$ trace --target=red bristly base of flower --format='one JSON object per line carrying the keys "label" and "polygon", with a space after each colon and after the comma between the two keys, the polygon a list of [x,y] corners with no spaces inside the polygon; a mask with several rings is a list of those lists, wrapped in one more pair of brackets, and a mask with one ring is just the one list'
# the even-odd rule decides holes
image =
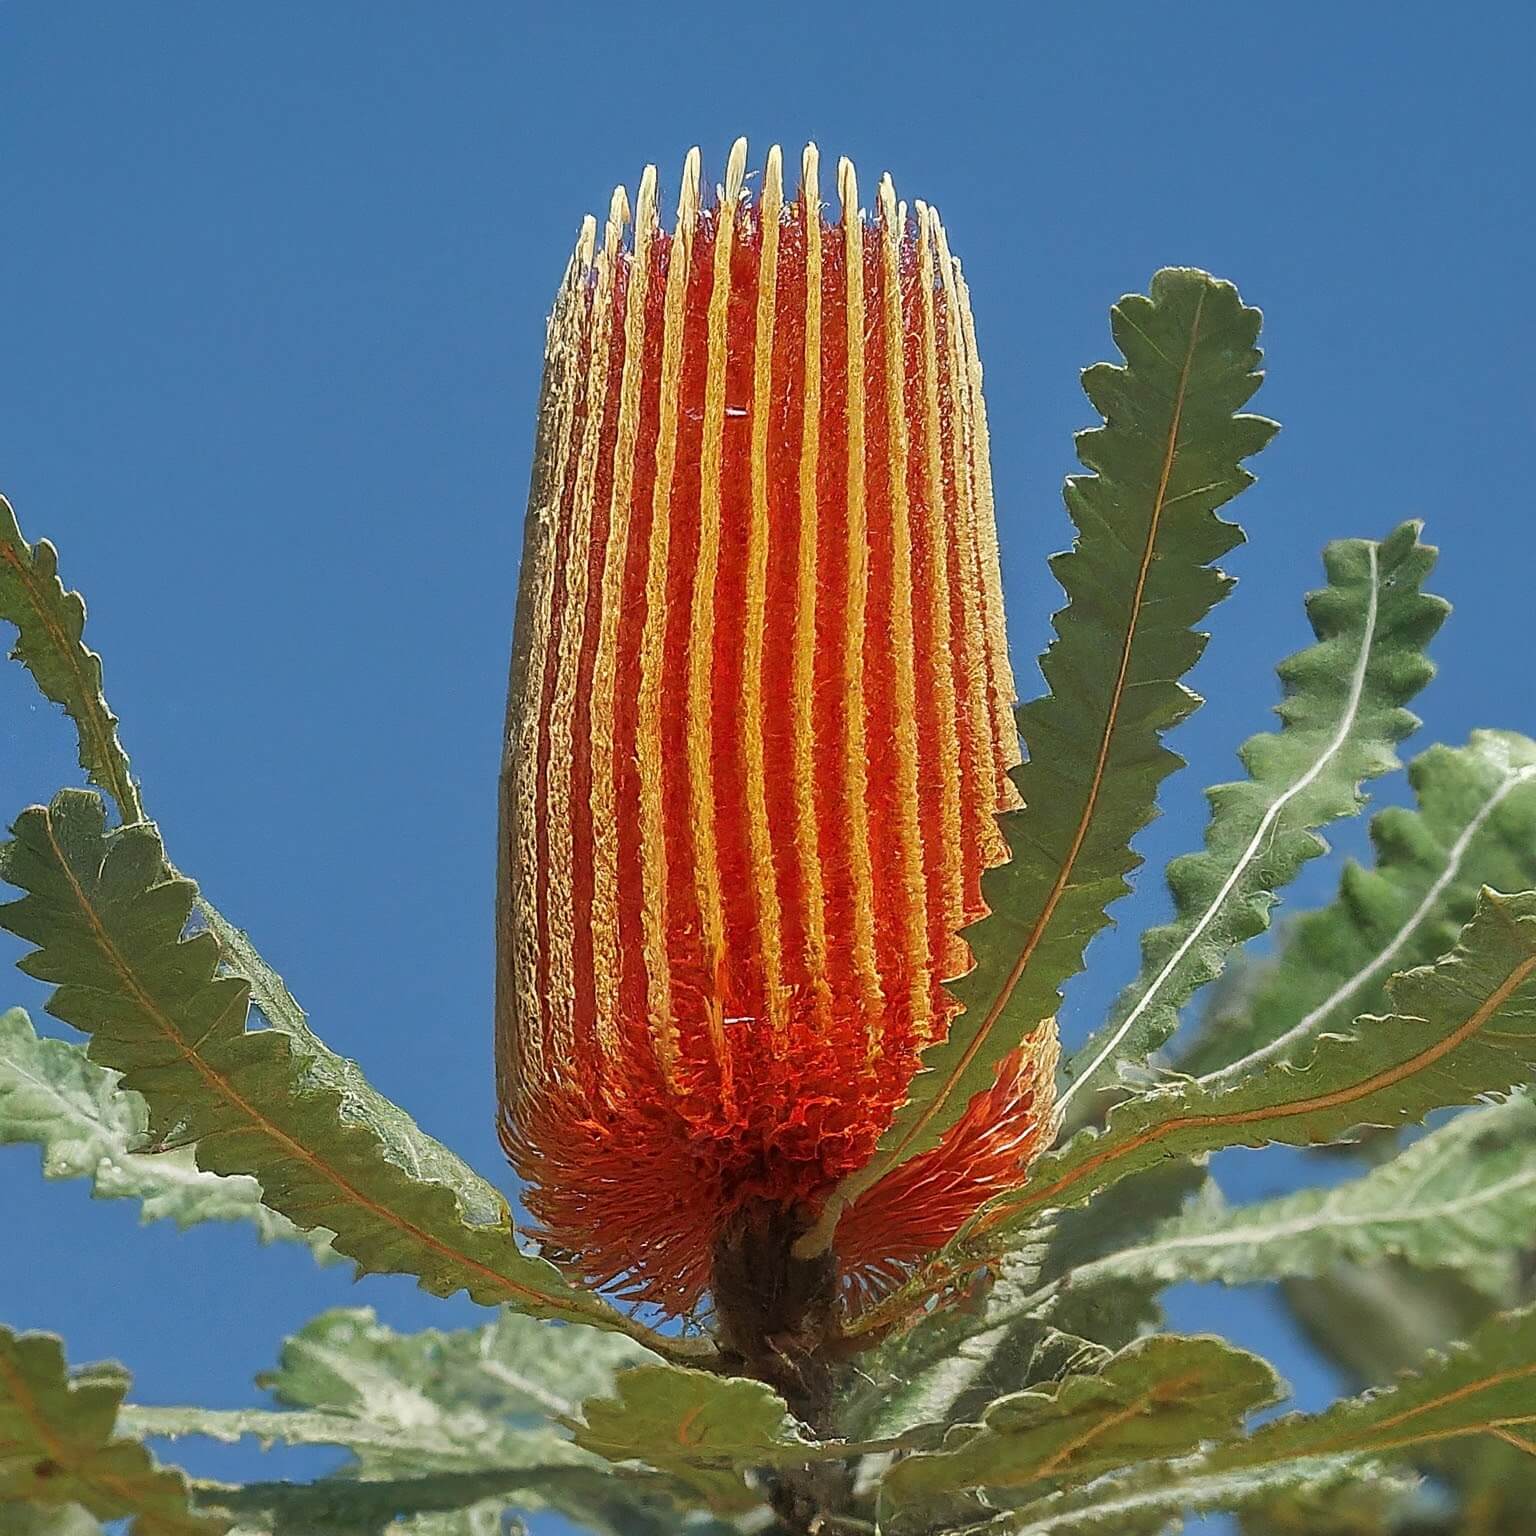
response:
{"label": "red bristly base of flower", "polygon": [[[573,1257],[587,1282],[674,1314],[687,1313],[715,1286],[712,1265],[720,1243],[750,1207],[814,1215],[838,1181],[869,1158],[895,1107],[884,1089],[883,1124],[871,1124],[867,1112],[876,1094],[851,1085],[845,1058],[822,1063],[835,1076],[817,1091],[814,1076],[744,1088],[738,1101],[754,1107],[745,1119],[726,1120],[715,1098],[710,1115],[656,1093],[613,1104],[597,1117],[577,1094],[545,1101],[537,1124],[505,1132],[512,1159],[530,1186],[526,1197],[540,1240]],[[1013,1186],[1047,1141],[1054,1049],[1031,1041],[1003,1061],[993,1087],[973,1100],[966,1114],[934,1149],[901,1164],[854,1203],[842,1219],[835,1239],[837,1287],[848,1310],[855,1312],[900,1284],[914,1264],[948,1241],[986,1198]],[[907,1082],[911,1068],[864,1068],[874,1077]],[[803,1069],[822,1053],[797,1047]]]}

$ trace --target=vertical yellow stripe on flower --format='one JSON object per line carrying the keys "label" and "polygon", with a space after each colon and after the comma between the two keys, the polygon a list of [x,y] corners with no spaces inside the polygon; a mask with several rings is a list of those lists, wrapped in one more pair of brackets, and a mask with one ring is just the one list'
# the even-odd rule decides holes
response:
{"label": "vertical yellow stripe on flower", "polygon": [[[695,850],[694,869],[700,916],[700,937],[707,969],[713,977],[723,976],[725,961],[724,921],[720,888],[714,799],[712,674],[715,650],[715,587],[719,566],[725,391],[728,354],[726,329],[732,281],[732,254],[745,169],[746,141],[740,138],[732,145],[716,231],[709,308],[700,491],[700,527],[692,591],[686,719],[689,780]],[[723,1000],[716,990],[708,999],[708,1031],[717,1063],[728,1080],[729,1060],[724,1041]]]}
{"label": "vertical yellow stripe on flower", "polygon": [[830,1003],[825,903],[816,813],[814,673],[818,587],[819,473],[822,348],[822,240],[817,147],[809,143],[803,152],[799,210],[804,227],[806,278],[801,434],[798,494],[798,543],[791,685],[793,776],[795,796],[795,838],[801,881],[807,967],[812,981],[818,1017],[824,1024]]}
{"label": "vertical yellow stripe on flower", "polygon": [[550,1043],[556,1053],[573,1051],[576,975],[573,949],[576,923],[572,880],[573,838],[572,772],[574,764],[574,725],[580,654],[584,637],[591,549],[594,488],[606,400],[612,337],[612,296],[624,225],[629,221],[627,195],[622,187],[615,189],[596,272],[593,343],[585,391],[586,408],[564,570],[566,593],[548,730],[549,811],[546,829],[550,847],[548,936],[550,959],[547,984],[550,1006]]}
{"label": "vertical yellow stripe on flower", "polygon": [[659,421],[647,568],[645,620],[642,633],[636,746],[639,768],[644,937],[649,1025],[659,1064],[669,1087],[676,1088],[679,1047],[673,1008],[667,938],[667,851],[662,797],[661,690],[666,621],[670,505],[676,470],[679,385],[683,354],[686,289],[699,203],[700,155],[695,147],[685,159],[664,301],[662,374],[659,387]]}
{"label": "vertical yellow stripe on flower", "polygon": [[754,363],[751,407],[751,493],[745,577],[745,633],[742,719],[749,845],[758,916],[758,941],[762,964],[765,1002],[774,1039],[783,1040],[785,1023],[782,971],[781,918],[767,808],[762,670],[765,644],[769,532],[768,469],[777,267],[782,199],[781,151],[774,145],[767,156],[759,205],[761,239],[754,344]]}
{"label": "vertical yellow stripe on flower", "polygon": [[620,974],[618,899],[618,819],[616,793],[614,729],[619,668],[618,637],[627,553],[645,351],[647,303],[656,223],[656,170],[648,165],[639,183],[634,226],[634,245],[625,304],[625,343],[610,503],[608,537],[604,553],[598,635],[590,702],[592,791],[593,881],[592,936],[596,1031],[605,1062],[619,1051],[618,998]]}
{"label": "vertical yellow stripe on flower", "polygon": [[[965,358],[965,376],[974,428],[972,447],[976,525],[989,647],[989,676],[995,739],[1001,767],[1005,770],[1019,763],[1022,755],[1013,709],[1016,693],[1009,655],[1003,602],[1000,557],[990,463],[990,445],[982,383],[982,374],[969,291],[962,275],[956,275]],[[1012,806],[1020,803],[1016,789],[1004,771],[999,783],[1000,805]]]}
{"label": "vertical yellow stripe on flower", "polygon": [[[969,658],[966,705],[976,745],[995,744],[982,767],[996,781],[995,738],[987,660],[988,651],[982,578],[977,553],[973,474],[975,426],[961,333],[963,325],[957,291],[956,268],[942,223],[935,217],[934,226],[945,305],[947,342],[946,355],[955,418],[954,453],[956,491],[956,562],[949,575],[961,594],[966,621],[966,645]],[[987,817],[981,846],[986,865],[1001,863],[1008,855],[1007,843],[994,819]]]}
{"label": "vertical yellow stripe on flower", "polygon": [[885,383],[892,562],[889,634],[893,667],[894,717],[894,764],[902,902],[900,915],[908,969],[909,1007],[918,1038],[926,1037],[932,1009],[928,984],[927,897],[918,814],[917,721],[910,500],[907,487],[908,437],[905,408],[905,366],[899,242],[904,219],[898,210],[893,182],[887,173],[879,185],[879,203],[883,258]]}
{"label": "vertical yellow stripe on flower", "polygon": [[840,160],[838,178],[844,243],[846,342],[846,522],[847,594],[843,660],[844,712],[843,746],[849,862],[853,881],[852,953],[866,1012],[869,1055],[878,1056],[881,1044],[879,1028],[883,999],[874,939],[874,903],[867,800],[868,760],[865,721],[864,656],[869,565],[865,472],[866,451],[863,244],[856,175],[851,161]]}
{"label": "vertical yellow stripe on flower", "polygon": [[[948,545],[945,507],[934,290],[936,280],[932,211],[923,203],[916,204],[918,232],[918,264],[922,314],[923,410],[925,496],[928,512],[925,524],[925,544],[930,573],[932,649],[938,663],[934,669],[938,738],[936,754],[939,763],[954,767],[939,774],[938,821],[927,847],[933,859],[941,861],[941,876],[932,884],[938,896],[939,926],[948,934],[960,928],[964,911],[963,854],[958,766],[960,757],[953,672],[949,661],[952,643],[951,630]],[[949,962],[945,954],[933,957],[942,973]]]}

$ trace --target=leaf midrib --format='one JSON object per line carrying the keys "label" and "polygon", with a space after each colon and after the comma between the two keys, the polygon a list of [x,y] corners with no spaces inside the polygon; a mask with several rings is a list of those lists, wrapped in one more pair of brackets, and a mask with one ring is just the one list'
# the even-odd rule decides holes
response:
{"label": "leaf midrib", "polygon": [[1010,1214],[1057,1203],[1055,1197],[1110,1163],[1185,1129],[1237,1125],[1293,1118],[1319,1110],[1350,1104],[1414,1075],[1438,1061],[1477,1033],[1536,969],[1536,952],[1519,961],[1504,979],[1458,1028],[1406,1059],[1356,1084],[1290,1103],[1219,1114],[1178,1116],[1156,1123],[1134,1137],[1106,1148],[1011,1208]]}
{"label": "leaf midrib", "polygon": [[[1413,1419],[1512,1382],[1536,1377],[1536,1362],[1527,1362],[1517,1367],[1487,1375],[1422,1403],[1411,1405],[1397,1414],[1373,1424],[1366,1431],[1366,1437],[1406,1424]],[[1472,1432],[1498,1424],[1536,1422],[1536,1411],[1529,1415],[1511,1415],[1491,1418],[1484,1424],[1456,1432],[1460,1433]],[[1377,1448],[1368,1443],[1366,1449]]]}
{"label": "leaf midrib", "polygon": [[1529,1168],[1469,1195],[1464,1194],[1425,1206],[1404,1206],[1400,1200],[1389,1207],[1358,1214],[1330,1215],[1326,1206],[1309,1215],[1265,1224],[1235,1225],[1210,1232],[1182,1234],[1112,1254],[1081,1267],[1072,1275],[1075,1285],[1098,1270],[1111,1275],[1129,1263],[1163,1254],[1227,1247],[1235,1244],[1266,1243],[1283,1237],[1309,1235],[1320,1231],[1425,1222],[1433,1219],[1458,1216],[1529,1184],[1536,1184],[1536,1168]]}
{"label": "leaf midrib", "polygon": [[390,1208],[370,1199],[340,1172],[274,1124],[252,1104],[186,1040],[178,1028],[140,984],[133,968],[127,963],[100,920],[84,888],[80,884],[54,832],[52,813],[45,808],[42,815],[50,845],[77,901],[81,913],[102,951],[125,986],[157,1028],[212,1089],[238,1108],[252,1126],[335,1187],[352,1203],[413,1238],[427,1248],[485,1277],[512,1296],[537,1305],[557,1304],[575,1311],[594,1311],[582,1297],[558,1299],[526,1288],[430,1234]]}
{"label": "leaf midrib", "polygon": [[[1479,1030],[1536,970],[1536,952],[1519,962],[1459,1028],[1411,1057],[1350,1087],[1287,1104],[1219,1115],[1185,1115],[1151,1125],[1134,1138],[1112,1144],[1041,1189],[1026,1187],[1006,1211],[1010,1220],[1033,1209],[1062,1204],[1057,1196],[1118,1160],[1187,1128],[1232,1125],[1285,1119],[1358,1100],[1417,1073],[1455,1049]],[[957,1264],[940,1257],[884,1303],[860,1315],[844,1331],[845,1337],[855,1337],[900,1318],[931,1287],[987,1261],[974,1255]],[[1495,903],[1494,908],[1510,925],[1514,924],[1502,907]]]}
{"label": "leaf midrib", "polygon": [[1380,598],[1379,546],[1367,544],[1369,594],[1360,647],[1339,721],[1325,749],[1299,777],[1269,803],[1248,842],[1214,896],[1104,1046],[1062,1094],[1058,1106],[1059,1113],[1108,1060],[1155,1000],[1223,909],[1262,850],[1287,807],[1313,786],[1345,748],[1359,721],[1377,638]]}
{"label": "leaf midrib", "polygon": [[1159,481],[1133,591],[1128,622],[1094,768],[1073,840],[1042,909],[991,1006],[938,1092],[932,1096],[888,1157],[896,1164],[946,1104],[991,1033],[1033,957],[1068,886],[1097,811],[1117,728],[1144,606],[1145,589],[1150,574],[1179,445],[1182,417],[1206,294],[1203,288],[1197,298],[1188,344],[1172,406],[1172,413]]}
{"label": "leaf midrib", "polygon": [[110,781],[107,786],[127,822],[142,820],[142,812],[136,791],[113,749],[112,728],[97,716],[95,690],[81,671],[80,658],[85,646],[72,644],[53,619],[39,593],[34,566],[22,560],[13,546],[0,544],[0,555],[16,572],[30,599],[35,617],[43,625],[57,655],[66,662],[75,679],[77,698],[82,704],[82,713],[74,716],[77,722],[91,737],[92,755]]}
{"label": "leaf midrib", "polygon": [[1237,1081],[1262,1063],[1285,1053],[1292,1045],[1311,1036],[1337,1008],[1379,975],[1417,930],[1433,913],[1441,897],[1461,872],[1470,845],[1510,793],[1536,776],[1536,765],[1528,765],[1505,776],[1458,834],[1446,851],[1446,863],[1415,907],[1385,945],[1293,1026],[1264,1045],[1228,1065],[1205,1074],[1201,1081],[1211,1086]]}

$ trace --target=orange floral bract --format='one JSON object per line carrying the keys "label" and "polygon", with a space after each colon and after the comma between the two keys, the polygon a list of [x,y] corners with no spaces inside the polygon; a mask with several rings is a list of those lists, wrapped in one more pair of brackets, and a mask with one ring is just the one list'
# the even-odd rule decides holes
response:
{"label": "orange floral bract", "polygon": [[[755,201],[744,196],[745,145],[735,147],[718,197],[701,202],[697,152],[687,160],[674,232],[659,228],[653,170],[642,179],[633,213],[621,189],[601,240],[588,220],[552,316],[521,581],[503,785],[497,1034],[502,1133],[544,1240],[594,1281],[679,1312],[708,1289],[712,1247],[732,1214],[753,1199],[814,1211],[838,1180],[864,1163],[904,1097],[923,1046],[948,1030],[957,1007],[941,984],[970,963],[959,929],[982,914],[980,874],[1007,854],[995,815],[1017,802],[1008,771],[1017,761],[981,379],[966,289],[933,210],[898,204],[888,177],[866,221],[849,164],[839,167],[840,220],[823,217],[814,148],[806,152],[798,194],[785,197],[778,151],[770,153]],[[853,1205],[838,1230],[837,1259],[850,1292],[880,1288],[955,1231],[987,1195],[1015,1182],[1049,1126],[1056,1039],[1047,1024],[1015,1055],[938,1148],[897,1168]]]}

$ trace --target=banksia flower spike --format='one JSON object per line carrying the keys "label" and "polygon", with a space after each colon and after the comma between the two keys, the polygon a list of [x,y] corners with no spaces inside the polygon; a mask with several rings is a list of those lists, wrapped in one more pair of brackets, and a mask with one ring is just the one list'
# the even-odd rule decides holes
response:
{"label": "banksia flower spike", "polygon": [[[866,220],[851,164],[838,167],[839,219],[823,216],[814,146],[790,197],[775,148],[749,200],[740,141],[713,201],[702,200],[697,151],[686,162],[673,232],[660,228],[654,169],[644,173],[633,208],[621,188],[601,235],[588,219],[552,315],[517,618],[503,784],[497,1052],[502,1134],[544,1241],[590,1280],[675,1313],[689,1310],[752,1250],[745,1231],[783,1247],[809,1225],[838,1181],[865,1163],[907,1092],[924,1045],[944,1036],[958,1008],[942,984],[969,967],[961,929],[982,914],[981,873],[1008,855],[995,817],[1017,802],[1008,770],[1018,761],[979,368],[967,292],[934,211],[900,204],[887,177]],[[899,1165],[852,1204],[836,1230],[833,1284],[853,1307],[945,1240],[996,1190],[1015,1184],[1050,1132],[1055,1029],[1044,1024],[933,1150]]]}

